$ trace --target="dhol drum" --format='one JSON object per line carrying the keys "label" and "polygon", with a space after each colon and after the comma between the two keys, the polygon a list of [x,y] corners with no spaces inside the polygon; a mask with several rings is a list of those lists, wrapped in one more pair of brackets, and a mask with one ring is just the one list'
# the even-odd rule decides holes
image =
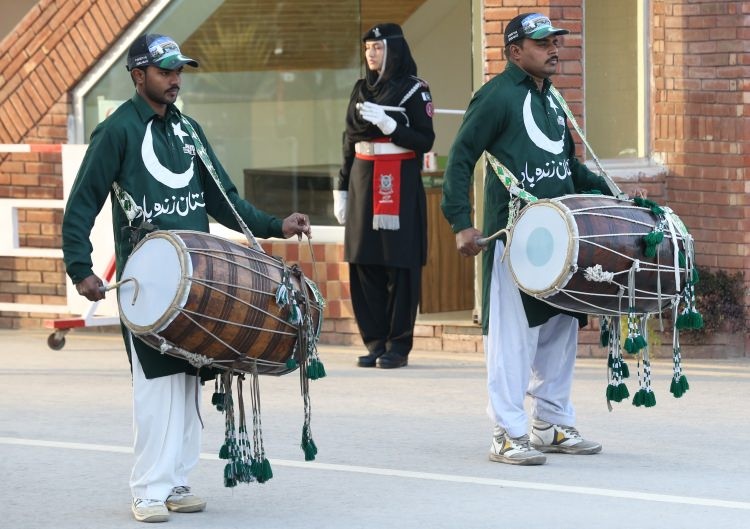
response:
{"label": "dhol drum", "polygon": [[[539,200],[523,208],[512,228],[507,256],[514,279],[521,290],[558,308],[595,315],[614,315],[627,314],[632,303],[636,313],[657,313],[663,311],[679,294],[688,270],[680,267],[679,251],[687,256],[686,247],[692,240],[680,219],[668,208],[664,208],[664,219],[660,220],[649,208],[636,206],[632,201],[597,195],[568,195],[560,198]],[[644,236],[652,232],[658,224],[663,232],[663,240],[657,247],[653,258],[644,257]]]}
{"label": "dhol drum", "polygon": [[245,247],[211,234],[191,231],[156,231],[145,237],[134,249],[121,274],[118,300],[121,318],[128,329],[145,342],[169,354],[189,360],[195,365],[203,365],[251,373],[282,375],[295,369],[287,363],[292,357],[300,363],[305,357],[299,346],[301,331],[315,334],[307,339],[318,340],[322,323],[322,298],[313,282],[304,278],[298,270],[285,266],[283,262],[260,251]]}

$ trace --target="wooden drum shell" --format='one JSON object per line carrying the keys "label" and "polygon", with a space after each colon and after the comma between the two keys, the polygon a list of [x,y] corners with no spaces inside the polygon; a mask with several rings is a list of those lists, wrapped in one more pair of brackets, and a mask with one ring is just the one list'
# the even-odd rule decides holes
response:
{"label": "wooden drum shell", "polygon": [[[298,340],[297,325],[289,324],[290,306],[276,303],[276,293],[283,279],[285,269],[294,289],[301,292],[300,280],[280,260],[261,252],[203,232],[183,231],[153,232],[143,239],[133,251],[131,258],[148,246],[150,240],[166,238],[182,256],[180,291],[163,317],[152,327],[134,324],[123,317],[125,324],[141,339],[158,349],[163,340],[188,352],[202,355],[215,361],[211,366],[250,372],[257,366],[258,373],[279,375],[291,371],[285,364],[294,354]],[[309,302],[314,331],[318,332],[323,311],[307,281],[304,286]],[[128,267],[127,263],[121,278],[127,278]],[[300,308],[304,316],[306,308],[302,302]]]}

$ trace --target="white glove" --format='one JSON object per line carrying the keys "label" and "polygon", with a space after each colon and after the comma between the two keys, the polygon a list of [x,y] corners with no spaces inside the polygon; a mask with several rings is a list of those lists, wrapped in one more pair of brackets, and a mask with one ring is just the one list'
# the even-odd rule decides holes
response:
{"label": "white glove", "polygon": [[340,224],[345,224],[346,220],[346,210],[348,194],[348,191],[338,190],[333,190],[334,210],[334,215]]}
{"label": "white glove", "polygon": [[364,102],[359,107],[361,118],[375,125],[386,135],[390,135],[396,128],[396,121],[387,115],[382,106],[369,102]]}

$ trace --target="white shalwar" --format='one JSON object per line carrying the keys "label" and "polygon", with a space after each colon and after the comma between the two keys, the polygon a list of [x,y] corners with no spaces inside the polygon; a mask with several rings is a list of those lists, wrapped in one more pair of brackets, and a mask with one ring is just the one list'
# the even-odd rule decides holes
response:
{"label": "white shalwar", "polygon": [[529,420],[523,406],[527,392],[531,400],[531,416],[550,423],[575,426],[575,412],[570,399],[577,347],[578,320],[571,316],[559,314],[540,326],[529,327],[518,288],[515,283],[507,261],[500,262],[504,246],[499,240],[495,246],[495,254],[490,289],[490,312],[488,333],[484,338],[489,400],[487,410],[490,419],[497,425],[506,430],[511,437],[518,437],[528,433]]}
{"label": "white shalwar", "polygon": [[150,379],[146,379],[133,345],[131,337],[133,393],[134,463],[130,480],[131,491],[134,498],[149,499],[165,501],[175,486],[189,486],[188,475],[199,461],[202,429],[196,404],[201,402],[201,387],[195,376],[182,373]]}

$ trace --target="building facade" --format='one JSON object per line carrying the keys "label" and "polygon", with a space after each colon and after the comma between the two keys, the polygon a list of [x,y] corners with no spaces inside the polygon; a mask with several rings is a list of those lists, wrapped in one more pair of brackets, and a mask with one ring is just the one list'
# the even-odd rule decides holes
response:
{"label": "building facade", "polygon": [[[202,62],[198,72],[184,75],[184,111],[200,121],[241,192],[252,202],[278,215],[297,209],[311,213],[315,235],[311,245],[287,241],[265,241],[267,252],[301,265],[327,298],[323,342],[342,344],[360,344],[352,318],[348,287],[348,267],[343,261],[343,229],[335,224],[331,211],[330,179],[337,169],[345,104],[354,81],[362,72],[359,35],[375,22],[387,20],[402,23],[423,77],[431,84],[436,107],[438,170],[425,175],[430,205],[430,258],[426,268],[416,349],[481,350],[481,339],[473,322],[478,307],[475,264],[456,259],[452,235],[438,212],[440,168],[472,91],[504,68],[503,30],[508,21],[521,12],[541,11],[572,33],[564,38],[559,74],[554,78],[608,171],[625,190],[636,185],[648,189],[650,198],[677,211],[694,236],[699,267],[743,273],[748,287],[748,217],[750,116],[750,2],[711,0],[521,0],[301,1],[281,4],[262,0],[130,0],[116,3],[99,0],[41,0],[30,8],[0,43],[0,328],[36,328],[73,310],[60,252],[60,229],[65,190],[63,145],[84,144],[93,127],[133,91],[124,68],[124,54],[133,38],[146,30],[174,35],[186,53]],[[712,356],[717,349],[748,355],[748,334],[698,352]],[[593,332],[581,335],[584,343],[594,344]]]}

